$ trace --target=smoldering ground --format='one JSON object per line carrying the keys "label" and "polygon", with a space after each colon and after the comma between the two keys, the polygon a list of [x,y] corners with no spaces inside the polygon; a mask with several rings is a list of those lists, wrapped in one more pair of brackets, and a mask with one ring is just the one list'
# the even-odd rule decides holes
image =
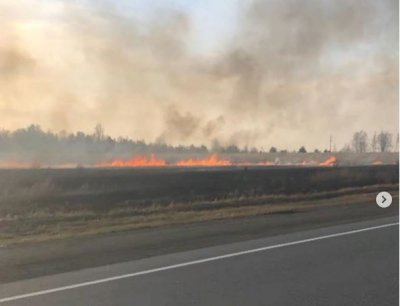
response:
{"label": "smoldering ground", "polygon": [[334,134],[339,146],[350,137],[349,131],[362,129],[396,131],[398,120],[398,2],[390,0],[381,1],[363,0],[338,1],[316,0],[307,1],[291,0],[248,1],[243,3],[230,39],[222,41],[216,50],[193,52],[194,22],[190,13],[182,9],[162,9],[143,21],[109,3],[90,1],[40,1],[32,8],[30,0],[7,1],[0,0],[0,103],[2,128],[14,129],[36,123],[53,130],[90,131],[96,123],[101,122],[109,134],[176,144],[203,144],[210,145],[216,141],[224,145],[255,146],[297,148],[301,145],[325,148],[330,134]]}

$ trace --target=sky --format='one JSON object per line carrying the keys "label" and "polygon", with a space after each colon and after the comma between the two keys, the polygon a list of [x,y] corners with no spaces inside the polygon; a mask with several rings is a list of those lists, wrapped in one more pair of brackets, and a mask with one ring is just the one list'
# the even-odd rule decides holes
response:
{"label": "sky", "polygon": [[85,0],[0,0],[0,128],[15,130],[33,123],[54,131],[91,132],[97,123],[102,123],[107,134],[170,144],[234,145],[263,148],[275,147],[293,149],[303,145],[310,149],[328,147],[331,134],[338,149],[349,142],[353,132],[364,129],[371,135],[375,131],[387,130],[395,134],[398,128],[398,1],[346,0],[289,0],[205,1],[173,0],[137,1]]}

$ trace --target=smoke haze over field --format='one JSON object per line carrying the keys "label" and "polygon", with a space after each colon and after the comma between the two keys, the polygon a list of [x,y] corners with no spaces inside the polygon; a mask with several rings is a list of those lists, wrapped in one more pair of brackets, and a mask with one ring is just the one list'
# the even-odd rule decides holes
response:
{"label": "smoke haze over field", "polygon": [[[231,1],[228,6],[217,9],[207,0],[202,9],[197,2],[169,1],[169,6],[152,7],[143,3],[131,8],[121,7],[121,1],[0,0],[0,128],[15,129],[34,123],[53,130],[91,131],[96,123],[102,123],[108,134],[173,144],[210,144],[268,147],[274,146],[292,149],[304,145],[310,148],[328,148],[329,135],[334,135],[337,145],[342,146],[355,130],[398,132],[398,1],[346,0]],[[209,46],[199,37],[211,28],[217,28],[208,34]],[[196,18],[200,9],[209,10],[206,20]],[[224,25],[227,9],[233,12],[229,26]]]}

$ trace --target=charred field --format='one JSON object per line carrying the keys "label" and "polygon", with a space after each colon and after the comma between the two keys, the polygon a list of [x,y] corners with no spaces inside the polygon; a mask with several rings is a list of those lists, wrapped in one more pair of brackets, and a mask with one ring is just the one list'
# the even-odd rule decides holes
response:
{"label": "charred field", "polygon": [[276,213],[294,213],[323,206],[359,204],[374,201],[376,193],[384,189],[391,192],[394,198],[394,203],[398,202],[398,186],[399,178],[397,165],[376,165],[370,166],[303,167],[237,167],[187,168],[169,167],[165,168],[73,169],[8,169],[0,170],[0,243],[5,244],[67,237],[73,235],[90,234],[210,220]]}

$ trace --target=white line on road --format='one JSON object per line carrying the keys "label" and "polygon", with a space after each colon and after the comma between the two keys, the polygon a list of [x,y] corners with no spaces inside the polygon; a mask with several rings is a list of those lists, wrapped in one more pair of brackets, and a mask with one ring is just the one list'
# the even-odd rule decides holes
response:
{"label": "white line on road", "polygon": [[327,235],[311,238],[289,242],[268,246],[233,253],[186,262],[143,271],[126,274],[85,282],[44,290],[8,297],[0,299],[0,303],[8,302],[16,300],[48,294],[56,292],[69,290],[77,288],[99,284],[143,275],[189,266],[223,259],[255,253],[278,248],[306,243],[326,239],[349,235],[369,231],[398,225],[399,222],[376,226]]}

